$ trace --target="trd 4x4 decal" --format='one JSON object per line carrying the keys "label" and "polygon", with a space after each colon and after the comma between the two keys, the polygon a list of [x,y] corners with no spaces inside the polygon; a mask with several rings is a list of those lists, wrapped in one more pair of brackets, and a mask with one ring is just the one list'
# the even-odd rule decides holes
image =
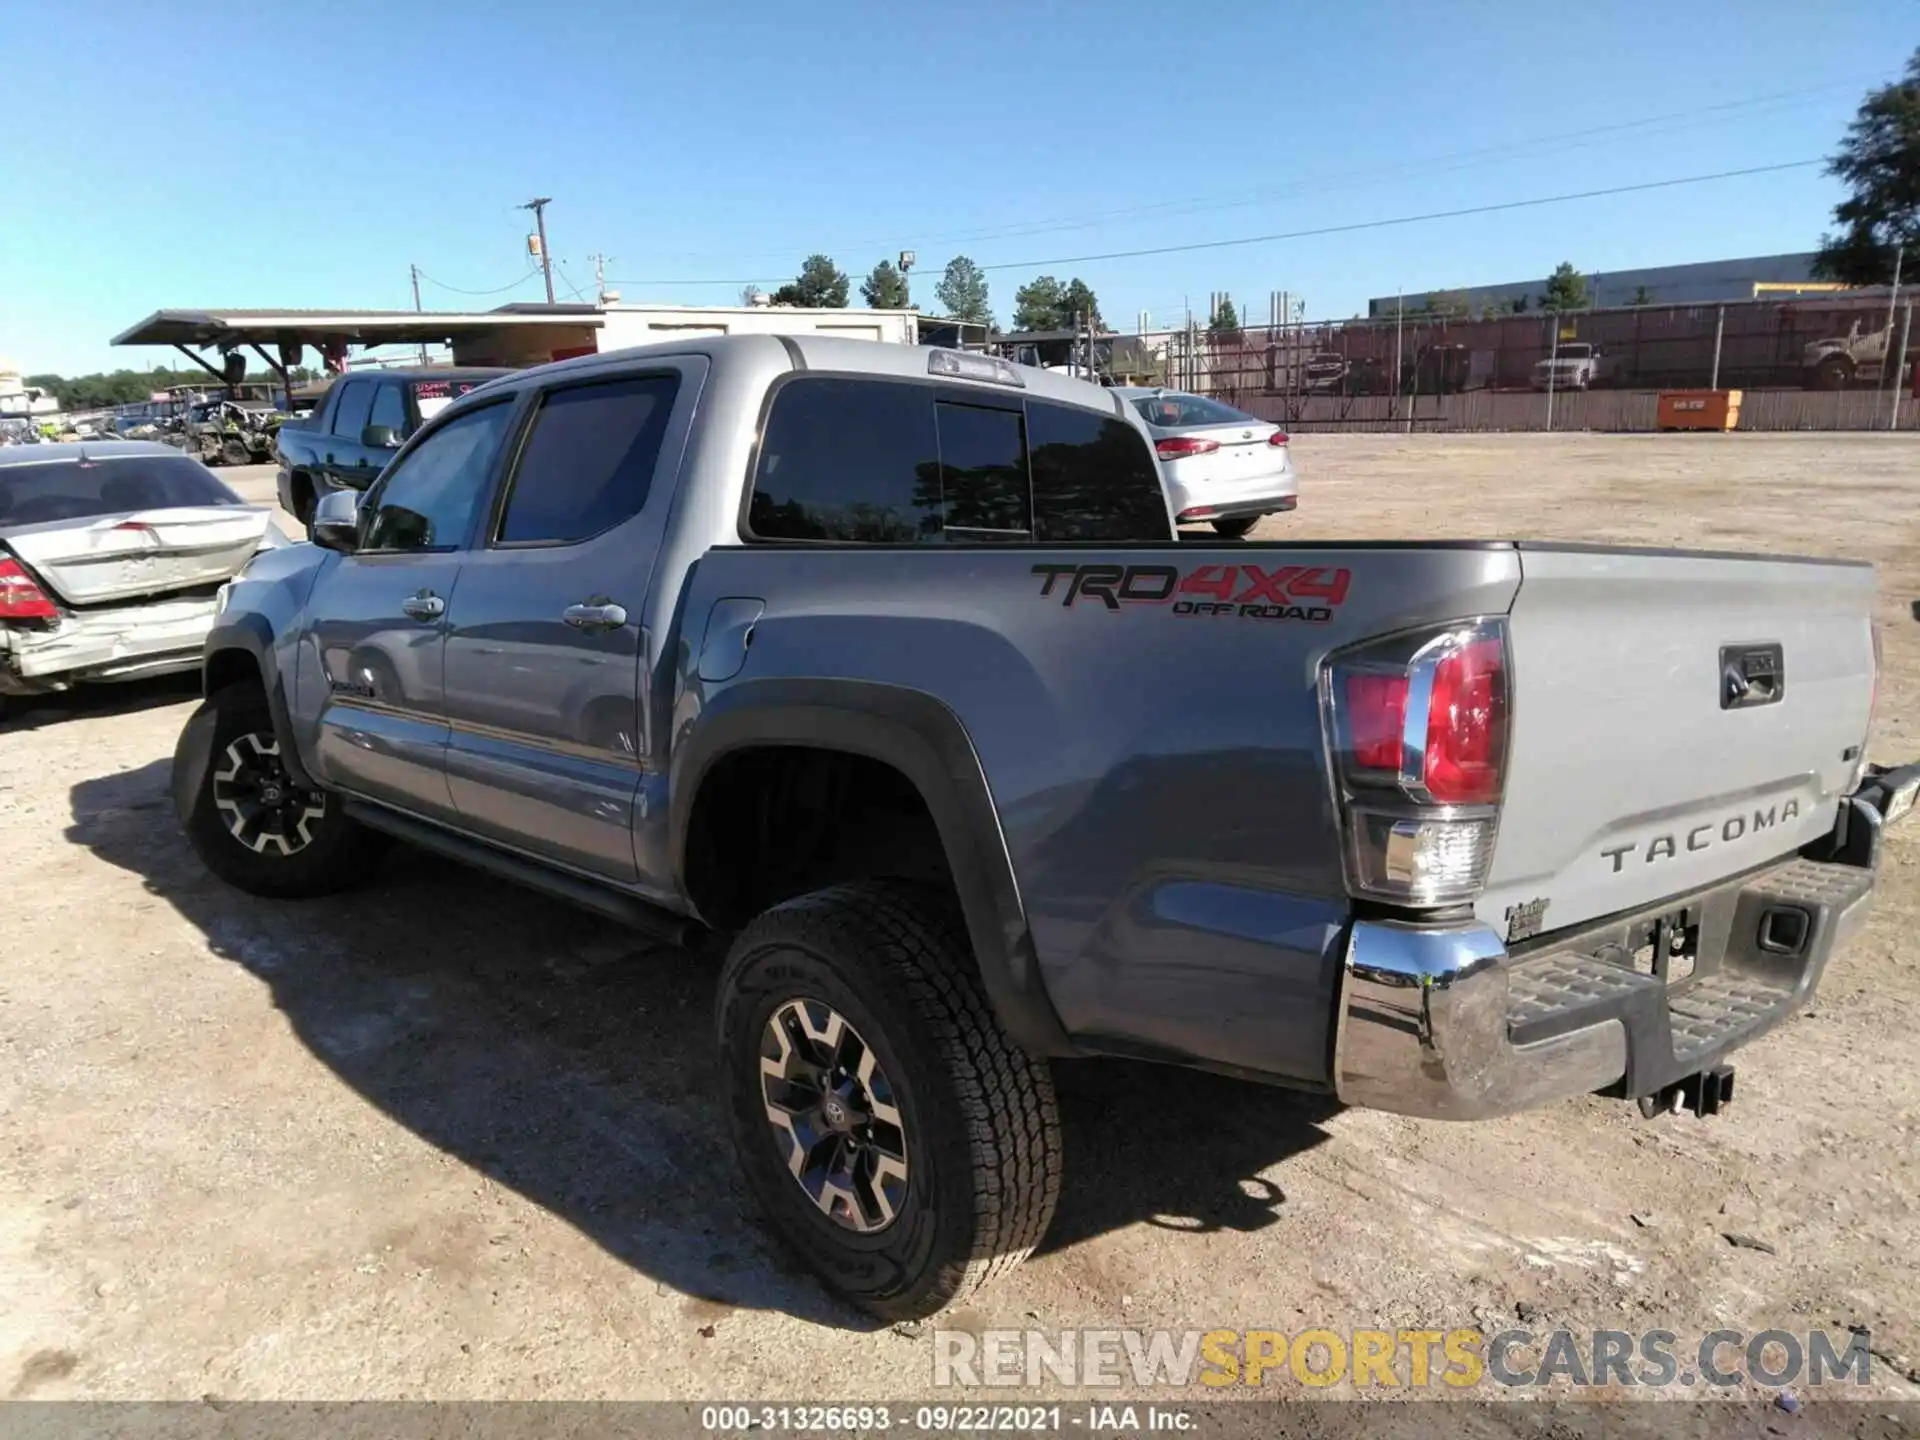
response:
{"label": "trd 4x4 decal", "polygon": [[1070,608],[1089,600],[1114,611],[1128,604],[1170,605],[1173,614],[1327,623],[1348,592],[1351,572],[1345,568],[1279,566],[1269,570],[1257,564],[1205,564],[1184,573],[1174,566],[1052,563],[1032,566],[1033,573],[1041,577],[1041,596],[1059,596],[1062,605]]}

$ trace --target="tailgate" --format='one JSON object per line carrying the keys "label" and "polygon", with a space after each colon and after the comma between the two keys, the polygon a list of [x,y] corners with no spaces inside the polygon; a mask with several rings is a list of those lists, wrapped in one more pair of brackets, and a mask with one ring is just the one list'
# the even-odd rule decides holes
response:
{"label": "tailgate", "polygon": [[227,506],[173,508],[13,528],[0,533],[0,541],[67,604],[82,606],[194,588],[228,579],[246,563],[262,541],[271,514],[266,508]]}
{"label": "tailgate", "polygon": [[[1831,831],[1837,802],[1855,777],[1870,718],[1874,665],[1871,624],[1876,579],[1870,566],[1834,562],[1523,547],[1521,585],[1510,615],[1514,697],[1505,797],[1489,884],[1476,908],[1481,919],[1507,935],[1509,907],[1543,907],[1537,929],[1549,930],[1656,902],[1783,856]],[[1763,673],[1780,669],[1776,699]]]}

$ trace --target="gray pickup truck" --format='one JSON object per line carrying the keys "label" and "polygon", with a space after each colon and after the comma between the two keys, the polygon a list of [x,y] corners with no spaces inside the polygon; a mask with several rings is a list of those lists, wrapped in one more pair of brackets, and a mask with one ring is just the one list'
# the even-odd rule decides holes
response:
{"label": "gray pickup truck", "polygon": [[395,835],[677,939],[725,942],[716,1020],[726,1105],[745,1179],[774,1227],[838,1292],[883,1317],[927,1315],[1019,1261],[1043,1238],[1062,1179],[1050,1059],[1143,1057],[1331,1093],[1344,1102],[1433,1118],[1483,1118],[1590,1092],[1706,1114],[1728,1098],[1727,1052],[1807,1005],[1825,964],[1866,915],[1884,825],[1910,806],[1920,771],[1870,768],[1864,754],[1876,674],[1872,569],[1849,563],[1505,542],[1180,543],[1141,422],[1112,392],[979,355],[831,338],[726,337],[589,357],[500,377],[452,403],[408,442],[369,491],[322,498],[308,543],[260,555],[228,588],[205,654],[206,700],[184,729],[173,768],[177,813],[209,869],[252,894],[308,897],[348,884]]}

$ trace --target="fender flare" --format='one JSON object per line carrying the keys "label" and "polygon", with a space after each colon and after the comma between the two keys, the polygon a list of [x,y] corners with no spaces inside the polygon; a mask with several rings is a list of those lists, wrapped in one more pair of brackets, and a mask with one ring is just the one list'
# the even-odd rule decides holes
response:
{"label": "fender flare", "polygon": [[205,643],[202,673],[203,693],[212,698],[207,688],[215,657],[223,652],[241,651],[251,657],[260,676],[283,762],[294,781],[305,788],[319,789],[305,769],[296,744],[287,699],[269,622],[259,613],[246,612],[218,618]]}
{"label": "fender flare", "polygon": [[793,745],[860,755],[893,766],[915,786],[933,817],[957,890],[981,978],[999,1022],[1022,1047],[1037,1058],[1081,1054],[1070,1041],[1046,992],[999,819],[982,765],[961,720],[949,707],[923,692],[873,682],[835,679],[773,680],[738,682],[714,697],[673,750],[669,781],[669,851],[675,877],[685,876],[686,846],[695,804],[706,773],[726,755],[754,747]]}

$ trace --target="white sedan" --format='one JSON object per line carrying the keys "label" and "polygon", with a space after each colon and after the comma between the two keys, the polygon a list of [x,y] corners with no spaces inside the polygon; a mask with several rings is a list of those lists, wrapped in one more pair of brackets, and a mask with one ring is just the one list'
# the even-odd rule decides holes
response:
{"label": "white sedan", "polygon": [[1297,478],[1290,460],[1289,437],[1281,428],[1206,397],[1161,389],[1117,387],[1117,392],[1136,408],[1151,432],[1174,514],[1179,523],[1209,522],[1219,534],[1233,539],[1246,535],[1262,516],[1293,510],[1297,504]]}
{"label": "white sedan", "polygon": [[102,440],[14,447],[0,451],[0,698],[65,689],[75,682],[121,680],[195,669],[217,609],[217,591],[260,550],[288,544],[264,507],[250,506],[196,460],[169,446],[135,441]]}

